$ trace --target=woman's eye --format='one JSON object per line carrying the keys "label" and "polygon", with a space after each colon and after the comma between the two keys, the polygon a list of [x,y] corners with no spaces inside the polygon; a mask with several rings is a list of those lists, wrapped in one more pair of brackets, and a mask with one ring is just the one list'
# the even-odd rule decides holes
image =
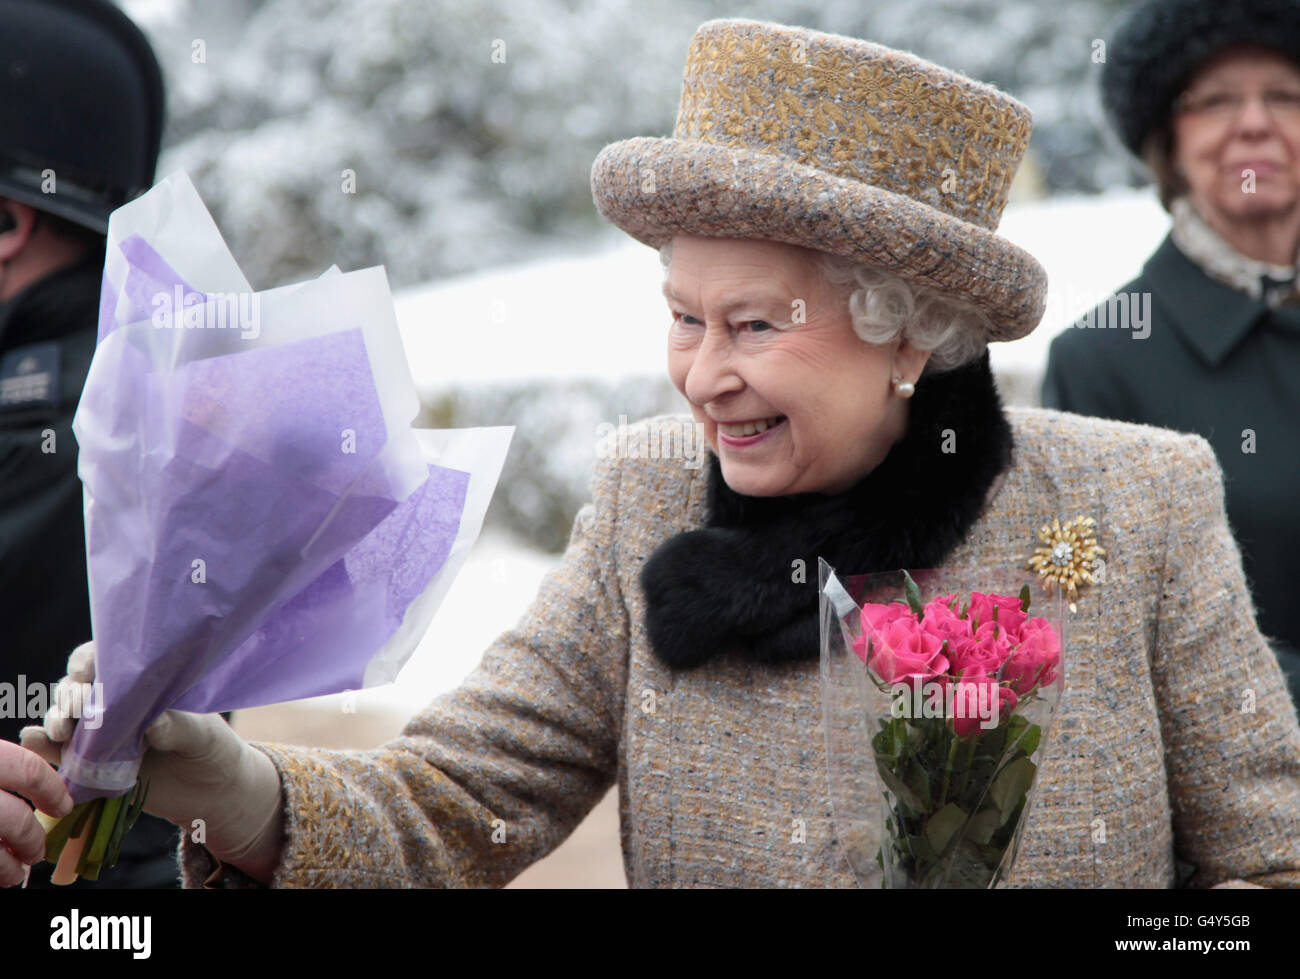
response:
{"label": "woman's eye", "polygon": [[765,321],[747,321],[747,325],[749,326],[751,332],[766,332],[775,328],[769,323]]}
{"label": "woman's eye", "polygon": [[674,312],[673,317],[674,321],[690,326],[699,325],[699,321],[691,315]]}

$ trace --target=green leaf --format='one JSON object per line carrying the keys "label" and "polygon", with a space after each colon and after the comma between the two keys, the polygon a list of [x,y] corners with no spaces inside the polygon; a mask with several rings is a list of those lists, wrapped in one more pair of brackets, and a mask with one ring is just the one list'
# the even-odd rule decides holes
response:
{"label": "green leaf", "polygon": [[927,811],[932,806],[931,782],[924,766],[915,760],[910,766],[905,780],[907,784],[913,791],[921,803],[920,808]]}
{"label": "green leaf", "polygon": [[1000,810],[994,806],[980,810],[972,817],[965,837],[974,844],[983,845],[988,844],[994,832],[1001,826],[1003,821]]}
{"label": "green leaf", "polygon": [[1041,727],[1037,725],[1029,725],[1019,742],[1017,746],[1019,750],[1023,752],[1025,756],[1032,756],[1039,744],[1042,733]]}
{"label": "green leaf", "polygon": [[902,742],[903,747],[910,748],[914,751],[919,749],[929,741],[933,730],[933,724],[928,722],[934,720],[923,718],[915,722],[910,722],[904,719],[899,719]]}
{"label": "green leaf", "polygon": [[978,740],[978,749],[982,755],[986,753],[1000,759],[1003,755],[1006,742],[1008,727],[998,727],[985,731],[980,731],[976,736]]}
{"label": "green leaf", "polygon": [[912,612],[920,617],[923,614],[924,610],[920,592],[918,587],[908,572],[904,570],[905,583],[904,588],[907,602]]}
{"label": "green leaf", "polygon": [[1019,597],[1022,607],[1022,611],[1028,614],[1030,607],[1030,589],[1028,584],[1024,584],[1019,593]]}
{"label": "green leaf", "polygon": [[1023,796],[1020,802],[1011,813],[1003,826],[996,831],[991,841],[992,844],[1005,848],[1009,846],[1028,798]]}
{"label": "green leaf", "polygon": [[909,787],[888,767],[878,763],[877,768],[881,779],[887,787],[901,802],[915,811],[922,811],[923,807],[919,799],[910,787]]}
{"label": "green leaf", "polygon": [[907,837],[910,850],[917,862],[929,864],[933,863],[939,858],[923,835],[916,835]]}
{"label": "green leaf", "polygon": [[927,820],[925,827],[925,837],[936,853],[943,854],[958,831],[966,821],[967,813],[955,803],[949,803]]}
{"label": "green leaf", "polygon": [[1034,763],[1027,758],[1021,757],[1007,765],[999,774],[990,787],[989,796],[998,805],[1004,824],[1024,798],[1028,790],[1032,786],[1036,770]]}

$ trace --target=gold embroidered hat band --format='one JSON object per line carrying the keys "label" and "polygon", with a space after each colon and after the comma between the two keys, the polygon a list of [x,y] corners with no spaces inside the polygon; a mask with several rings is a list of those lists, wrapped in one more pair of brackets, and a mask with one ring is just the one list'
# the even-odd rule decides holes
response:
{"label": "gold embroidered hat band", "polygon": [[1042,318],[1047,273],[1031,255],[995,233],[1033,124],[1028,108],[999,91],[906,53],[847,37],[756,21],[729,19],[702,23],[689,47],[676,126],[672,138],[639,137],[610,144],[595,158],[590,179],[597,211],[636,239],[656,249],[675,234],[775,240],[853,258],[978,306],[991,317],[989,340],[1012,340],[1030,333]]}

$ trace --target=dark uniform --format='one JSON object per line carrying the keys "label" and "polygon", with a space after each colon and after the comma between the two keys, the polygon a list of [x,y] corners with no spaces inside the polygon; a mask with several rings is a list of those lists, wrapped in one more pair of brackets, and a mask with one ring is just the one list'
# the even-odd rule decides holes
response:
{"label": "dark uniform", "polygon": [[[13,699],[0,699],[0,737],[17,742],[20,727],[40,722],[39,717],[24,719],[28,704],[16,702],[22,689],[61,678],[70,650],[91,638],[85,559],[81,484],[76,471],[77,448],[70,426],[95,346],[97,312],[103,254],[52,274],[0,307],[0,631],[3,635],[4,679],[13,689]],[[29,689],[26,701],[34,706],[46,699]]]}
{"label": "dark uniform", "polygon": [[[1257,607],[1259,629],[1272,641],[1295,703],[1300,704],[1300,604],[1294,583],[1294,560],[1300,553],[1300,304],[1290,303],[1275,309],[1209,277],[1167,237],[1137,278],[1116,292],[1129,294],[1129,316],[1122,324],[1108,324],[1111,307],[1105,304],[1053,340],[1041,397],[1045,407],[1196,433],[1209,440],[1224,471],[1227,510]],[[1131,326],[1134,301],[1146,294],[1150,296],[1150,333],[1142,340]]]}
{"label": "dark uniform", "polygon": [[[28,204],[39,212],[89,230],[91,243],[80,262],[56,269],[0,305],[0,685],[0,737],[16,741],[21,727],[38,723],[49,698],[38,691],[62,678],[72,648],[91,638],[81,484],[77,475],[77,451],[71,424],[95,347],[104,250],[103,237],[111,211],[151,184],[160,145],[163,99],[161,73],[145,38],[122,12],[105,0],[0,0],[0,197]],[[177,828],[163,820],[143,815],[124,843],[119,864],[95,882],[80,880],[71,887],[178,887]],[[53,865],[44,862],[32,867],[29,886],[47,886]]]}

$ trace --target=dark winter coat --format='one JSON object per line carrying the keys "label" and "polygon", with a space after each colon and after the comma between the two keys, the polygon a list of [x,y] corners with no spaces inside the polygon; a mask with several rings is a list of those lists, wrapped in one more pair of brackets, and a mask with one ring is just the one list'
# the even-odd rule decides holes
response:
{"label": "dark winter coat", "polygon": [[1108,324],[1107,304],[1085,319],[1053,340],[1042,393],[1043,406],[1094,416],[1165,427],[1200,435],[1210,442],[1224,471],[1228,518],[1241,550],[1262,633],[1271,639],[1295,702],[1300,703],[1300,610],[1294,583],[1294,561],[1300,553],[1300,346],[1300,304],[1272,307],[1213,279],[1181,252],[1170,236],[1150,258],[1138,278],[1116,291],[1150,304],[1149,331]]}
{"label": "dark winter coat", "polygon": [[[0,629],[4,682],[33,684],[57,681],[65,672],[67,657],[74,647],[91,638],[84,535],[82,485],[77,475],[77,446],[70,426],[95,346],[102,258],[67,267],[39,281],[0,308]],[[0,737],[17,742],[20,728],[40,719],[0,716]]]}

